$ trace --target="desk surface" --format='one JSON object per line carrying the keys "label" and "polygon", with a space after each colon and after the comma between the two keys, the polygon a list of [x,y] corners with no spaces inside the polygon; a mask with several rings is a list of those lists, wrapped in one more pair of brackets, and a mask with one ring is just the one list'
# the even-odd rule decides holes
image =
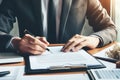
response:
{"label": "desk surface", "polygon": [[[92,50],[88,50],[88,51],[90,54],[94,54],[108,47],[110,47],[111,45],[115,44],[116,42],[107,45],[101,48],[97,48]],[[13,64],[1,64],[0,66],[23,66],[24,65],[24,62],[20,62],[20,63],[13,63]],[[57,73],[58,74],[74,73],[74,74],[78,74],[78,73],[85,73],[85,72],[82,72],[80,71],[80,72],[63,72],[63,73]],[[64,44],[52,44],[50,46],[60,46]],[[47,75],[53,75],[53,74],[47,74]],[[42,75],[45,75],[45,74],[42,74]],[[55,73],[56,74],[56,73]]]}
{"label": "desk surface", "polygon": [[[88,53],[93,54],[94,54],[106,48],[111,46],[112,45],[116,43],[117,42],[113,42],[113,43],[107,45],[101,48],[97,48],[90,50],[88,50]],[[24,65],[24,62],[20,62],[20,63],[7,64],[0,64],[0,66],[17,66]],[[61,46],[65,44],[63,44],[50,44],[50,46]]]}

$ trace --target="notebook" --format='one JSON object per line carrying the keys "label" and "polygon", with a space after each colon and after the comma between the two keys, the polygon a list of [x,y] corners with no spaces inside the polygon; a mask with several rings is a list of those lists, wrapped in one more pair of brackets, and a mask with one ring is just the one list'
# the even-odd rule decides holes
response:
{"label": "notebook", "polygon": [[8,63],[12,63],[21,62],[24,60],[23,57],[15,53],[11,52],[0,52],[0,64]]}
{"label": "notebook", "polygon": [[92,70],[88,70],[88,74],[91,79],[92,80],[120,80],[120,69],[90,69]]}

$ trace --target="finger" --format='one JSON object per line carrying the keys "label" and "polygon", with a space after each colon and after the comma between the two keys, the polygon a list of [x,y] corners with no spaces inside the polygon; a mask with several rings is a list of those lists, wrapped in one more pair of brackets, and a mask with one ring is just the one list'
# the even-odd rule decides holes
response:
{"label": "finger", "polygon": [[47,45],[45,44],[37,38],[32,36],[28,34],[29,35],[26,34],[24,38],[25,39],[27,39],[29,43],[34,45],[38,45],[45,49],[46,49]]}
{"label": "finger", "polygon": [[46,44],[47,45],[49,45],[49,43],[45,37],[35,37],[38,39],[42,42]]}
{"label": "finger", "polygon": [[86,38],[82,36],[83,37],[79,36],[75,36],[74,39],[71,40],[73,40],[72,43],[66,46],[65,47],[63,51],[66,52],[73,50],[74,52],[73,48],[85,40],[86,40]]}
{"label": "finger", "polygon": [[44,52],[46,49],[38,45],[30,45],[32,46],[27,46],[32,50],[37,51]]}
{"label": "finger", "polygon": [[25,35],[22,39],[30,44],[38,45],[36,44],[40,43],[38,41],[40,40],[38,40],[34,37],[28,34],[25,34]]}
{"label": "finger", "polygon": [[75,36],[74,36],[69,40],[68,41],[63,47],[61,51],[64,51],[64,53],[67,48],[68,47],[74,42]]}
{"label": "finger", "polygon": [[75,46],[72,50],[74,52],[78,51],[84,47],[88,46],[87,45],[87,41],[84,40],[84,41]]}
{"label": "finger", "polygon": [[65,52],[65,50],[74,42],[71,40],[69,40],[63,47],[61,51]]}
{"label": "finger", "polygon": [[29,51],[28,52],[32,54],[43,54],[41,53],[45,52],[45,50],[41,51],[43,50],[38,50],[29,48]]}
{"label": "finger", "polygon": [[43,51],[38,48],[34,48],[27,46],[29,45],[25,45],[22,47],[20,47],[20,52],[23,53],[24,53],[37,54],[41,54],[45,51],[43,49]]}
{"label": "finger", "polygon": [[35,37],[34,37],[29,34],[25,34],[25,36],[21,39],[23,39],[30,42],[35,42]]}
{"label": "finger", "polygon": [[27,52],[33,55],[43,54],[42,53],[44,52],[34,50],[30,50]]}
{"label": "finger", "polygon": [[24,53],[27,52],[32,52],[30,51],[34,52],[35,50],[35,54],[37,52],[41,52],[39,53],[44,52],[45,52],[45,49],[47,48],[44,48],[38,45],[34,45],[29,43],[29,42],[24,39],[22,39],[19,44],[19,51]]}

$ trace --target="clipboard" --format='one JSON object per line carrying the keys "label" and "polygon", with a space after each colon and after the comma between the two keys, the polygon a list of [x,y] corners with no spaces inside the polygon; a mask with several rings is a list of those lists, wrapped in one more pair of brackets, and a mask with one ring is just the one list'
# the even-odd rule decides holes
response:
{"label": "clipboard", "polygon": [[29,58],[29,56],[27,57],[25,57],[25,74],[38,74],[51,73],[65,72],[81,71],[86,71],[87,69],[88,68],[84,65],[77,66],[79,67],[77,68],[71,68],[67,67],[69,68],[65,67],[58,67],[58,69],[56,65],[56,69],[53,65],[53,70],[51,66],[51,68],[43,69],[31,69]]}
{"label": "clipboard", "polygon": [[49,73],[64,72],[82,71],[85,71],[89,69],[92,69],[105,68],[106,66],[96,59],[91,55],[84,50],[81,50],[77,52],[70,52],[66,53],[60,52],[61,48],[62,47],[59,46],[55,47],[49,47],[49,49],[53,52],[51,53],[48,51],[47,51],[41,55],[35,55],[37,56],[30,55],[32,56],[26,56],[24,57],[25,63],[25,73],[28,74],[38,74]]}

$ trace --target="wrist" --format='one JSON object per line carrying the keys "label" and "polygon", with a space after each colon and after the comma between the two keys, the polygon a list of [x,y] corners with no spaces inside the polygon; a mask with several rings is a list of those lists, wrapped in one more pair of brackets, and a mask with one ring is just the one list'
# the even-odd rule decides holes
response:
{"label": "wrist", "polygon": [[99,39],[99,42],[97,46],[98,48],[103,46],[103,41],[102,37],[95,35],[90,35],[91,37],[95,37]]}
{"label": "wrist", "polygon": [[18,50],[20,40],[22,39],[18,37],[14,37],[12,40],[12,42],[11,42],[14,49]]}

